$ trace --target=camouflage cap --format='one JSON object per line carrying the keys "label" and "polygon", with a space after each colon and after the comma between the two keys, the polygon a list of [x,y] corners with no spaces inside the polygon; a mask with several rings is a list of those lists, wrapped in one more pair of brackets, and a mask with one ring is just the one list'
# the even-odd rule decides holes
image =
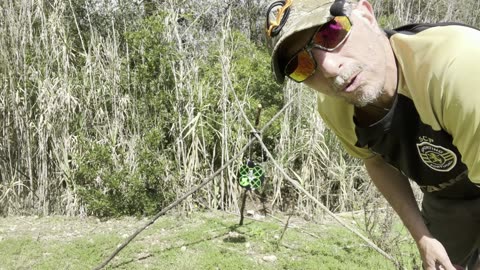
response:
{"label": "camouflage cap", "polygon": [[276,81],[280,83],[283,83],[285,76],[279,65],[278,57],[279,49],[283,42],[289,37],[296,33],[325,23],[332,17],[330,13],[330,8],[334,0],[282,0],[271,3],[267,11],[267,21],[266,25],[267,29],[267,40],[272,56],[272,68],[274,72]]}

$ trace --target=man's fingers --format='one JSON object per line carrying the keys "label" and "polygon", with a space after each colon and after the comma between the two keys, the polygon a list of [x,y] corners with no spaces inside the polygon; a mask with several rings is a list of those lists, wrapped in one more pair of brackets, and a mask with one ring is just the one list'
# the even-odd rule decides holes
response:
{"label": "man's fingers", "polygon": [[423,265],[423,269],[426,270],[464,270],[464,268],[457,266],[452,265],[450,261],[446,260],[448,261],[444,261],[443,263],[438,261],[436,263],[426,264]]}
{"label": "man's fingers", "polygon": [[425,263],[424,261],[423,266],[423,270],[437,270],[441,268],[438,268],[439,266],[440,265],[434,262],[427,262]]}
{"label": "man's fingers", "polygon": [[437,261],[436,265],[437,265],[436,269],[441,270],[456,270],[457,268],[453,266],[451,262],[447,259],[448,260]]}

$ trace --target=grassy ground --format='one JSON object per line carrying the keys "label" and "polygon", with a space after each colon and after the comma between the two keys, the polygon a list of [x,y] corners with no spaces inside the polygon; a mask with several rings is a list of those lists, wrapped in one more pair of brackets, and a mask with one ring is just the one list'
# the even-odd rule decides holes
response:
{"label": "grassy ground", "polygon": [[[289,222],[289,227],[283,234],[286,217],[276,218],[266,216],[258,220],[246,219],[243,226],[238,226],[239,217],[234,215],[216,212],[197,212],[186,216],[172,215],[164,216],[142,233],[113,259],[106,268],[111,269],[308,269],[395,269],[391,262],[367,246],[357,237],[348,231],[331,222],[315,223],[293,218]],[[48,217],[10,217],[0,219],[0,269],[91,269],[97,266],[103,261],[139,227],[147,223],[148,219],[125,218],[117,220],[102,221],[92,218]],[[404,254],[404,263],[407,269],[411,269],[412,257],[416,250],[407,242],[397,244],[396,254]]]}

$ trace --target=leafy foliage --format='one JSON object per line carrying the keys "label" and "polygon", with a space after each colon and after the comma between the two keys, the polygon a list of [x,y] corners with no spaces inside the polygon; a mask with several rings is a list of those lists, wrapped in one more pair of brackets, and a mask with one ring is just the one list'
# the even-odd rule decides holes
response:
{"label": "leafy foliage", "polygon": [[152,215],[170,203],[175,199],[175,178],[170,173],[169,167],[173,165],[158,149],[160,137],[158,130],[152,130],[147,134],[143,145],[136,149],[131,150],[139,153],[136,164],[137,168],[129,168],[131,164],[128,160],[128,150],[121,146],[117,146],[92,142],[85,146],[85,152],[78,162],[78,168],[75,178],[79,194],[86,205],[90,214],[103,217],[108,216],[137,215]]}

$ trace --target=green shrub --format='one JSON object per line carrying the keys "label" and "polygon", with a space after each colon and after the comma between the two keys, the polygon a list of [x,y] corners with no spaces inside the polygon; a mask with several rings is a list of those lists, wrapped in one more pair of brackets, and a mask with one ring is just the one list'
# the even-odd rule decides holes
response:
{"label": "green shrub", "polygon": [[[90,142],[85,148],[84,155],[77,160],[78,167],[75,179],[80,196],[87,207],[88,214],[103,217],[129,215],[153,215],[175,199],[175,179],[170,173],[171,162],[159,151],[158,146],[161,139],[160,132],[153,130],[145,136],[144,144],[133,150],[139,152],[138,159],[136,163],[127,160],[126,149],[122,147],[94,142]],[[130,168],[133,164],[137,168]]]}

